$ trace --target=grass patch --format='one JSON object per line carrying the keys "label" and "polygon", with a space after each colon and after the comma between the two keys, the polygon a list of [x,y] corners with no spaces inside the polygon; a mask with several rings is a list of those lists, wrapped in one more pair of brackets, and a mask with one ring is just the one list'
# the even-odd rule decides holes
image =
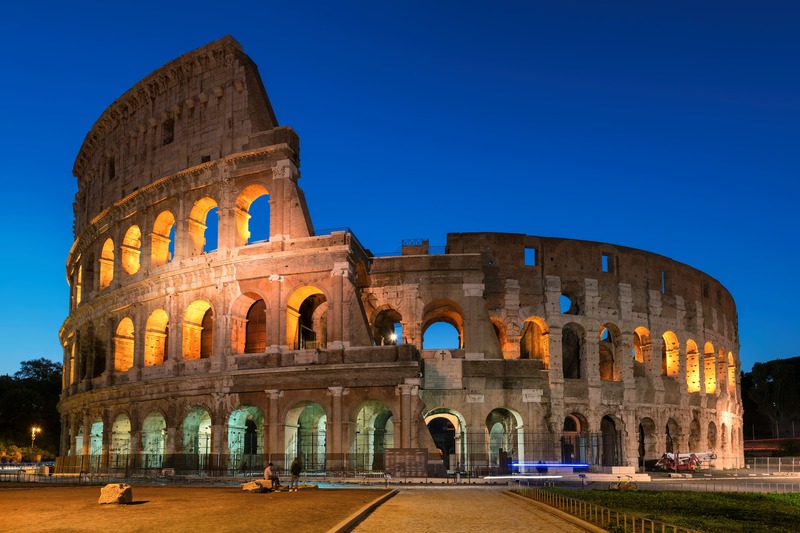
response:
{"label": "grass patch", "polygon": [[[558,493],[636,516],[668,523],[708,533],[729,533],[733,532],[768,533],[797,532],[800,527],[800,493],[777,494],[692,492],[684,491],[613,491],[552,489]],[[524,495],[524,491],[517,491]]]}

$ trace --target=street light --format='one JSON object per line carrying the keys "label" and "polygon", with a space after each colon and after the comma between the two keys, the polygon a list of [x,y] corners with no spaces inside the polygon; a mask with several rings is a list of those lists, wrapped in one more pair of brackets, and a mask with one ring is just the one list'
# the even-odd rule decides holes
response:
{"label": "street light", "polygon": [[31,455],[33,455],[34,444],[36,435],[37,433],[41,432],[41,428],[34,426],[31,430]]}

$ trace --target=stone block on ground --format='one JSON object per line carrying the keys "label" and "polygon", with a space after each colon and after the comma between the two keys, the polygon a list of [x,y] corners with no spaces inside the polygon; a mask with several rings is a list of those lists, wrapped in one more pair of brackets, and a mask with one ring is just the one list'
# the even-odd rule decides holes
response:
{"label": "stone block on ground", "polygon": [[266,492],[272,489],[272,482],[269,480],[255,480],[241,484],[242,490],[244,491],[257,493],[262,492]]}
{"label": "stone block on ground", "polygon": [[126,504],[132,502],[132,488],[130,485],[123,483],[111,483],[113,484],[108,484],[102,488],[98,504],[104,504],[111,503]]}

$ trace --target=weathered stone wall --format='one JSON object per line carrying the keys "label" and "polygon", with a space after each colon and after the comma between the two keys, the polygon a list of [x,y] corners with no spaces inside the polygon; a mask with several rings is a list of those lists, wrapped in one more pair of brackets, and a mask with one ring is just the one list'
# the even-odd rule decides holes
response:
{"label": "weathered stone wall", "polygon": [[[62,455],[89,455],[107,463],[120,454],[146,457],[201,454],[290,458],[297,453],[323,469],[380,469],[384,449],[429,450],[432,462],[482,472],[499,467],[504,454],[526,461],[560,461],[579,447],[572,459],[600,468],[657,459],[664,451],[715,451],[719,467],[737,466],[743,455],[736,309],[731,295],[712,277],[666,257],[612,244],[511,234],[471,233],[449,235],[445,254],[430,254],[426,243],[405,247],[401,257],[372,257],[349,231],[316,236],[299,182],[299,141],[292,130],[277,123],[254,64],[231,38],[224,38],[177,59],[148,76],[109,107],[89,133],[77,158],[76,237],[66,265],[71,286],[70,313],[60,332],[64,354]],[[427,349],[423,342],[429,327],[444,323],[454,328],[459,344],[447,349]],[[254,218],[253,203],[269,199],[268,221]],[[251,229],[268,226],[269,238],[254,243]],[[207,245],[215,231],[216,249]]]}

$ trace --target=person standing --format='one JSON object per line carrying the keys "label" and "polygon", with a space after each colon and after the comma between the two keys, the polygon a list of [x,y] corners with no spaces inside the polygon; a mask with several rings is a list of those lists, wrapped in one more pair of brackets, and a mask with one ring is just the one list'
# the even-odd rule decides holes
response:
{"label": "person standing", "polygon": [[297,493],[300,473],[302,472],[302,466],[300,462],[299,457],[296,457],[292,463],[290,467],[291,481],[290,479],[289,493],[293,490]]}

